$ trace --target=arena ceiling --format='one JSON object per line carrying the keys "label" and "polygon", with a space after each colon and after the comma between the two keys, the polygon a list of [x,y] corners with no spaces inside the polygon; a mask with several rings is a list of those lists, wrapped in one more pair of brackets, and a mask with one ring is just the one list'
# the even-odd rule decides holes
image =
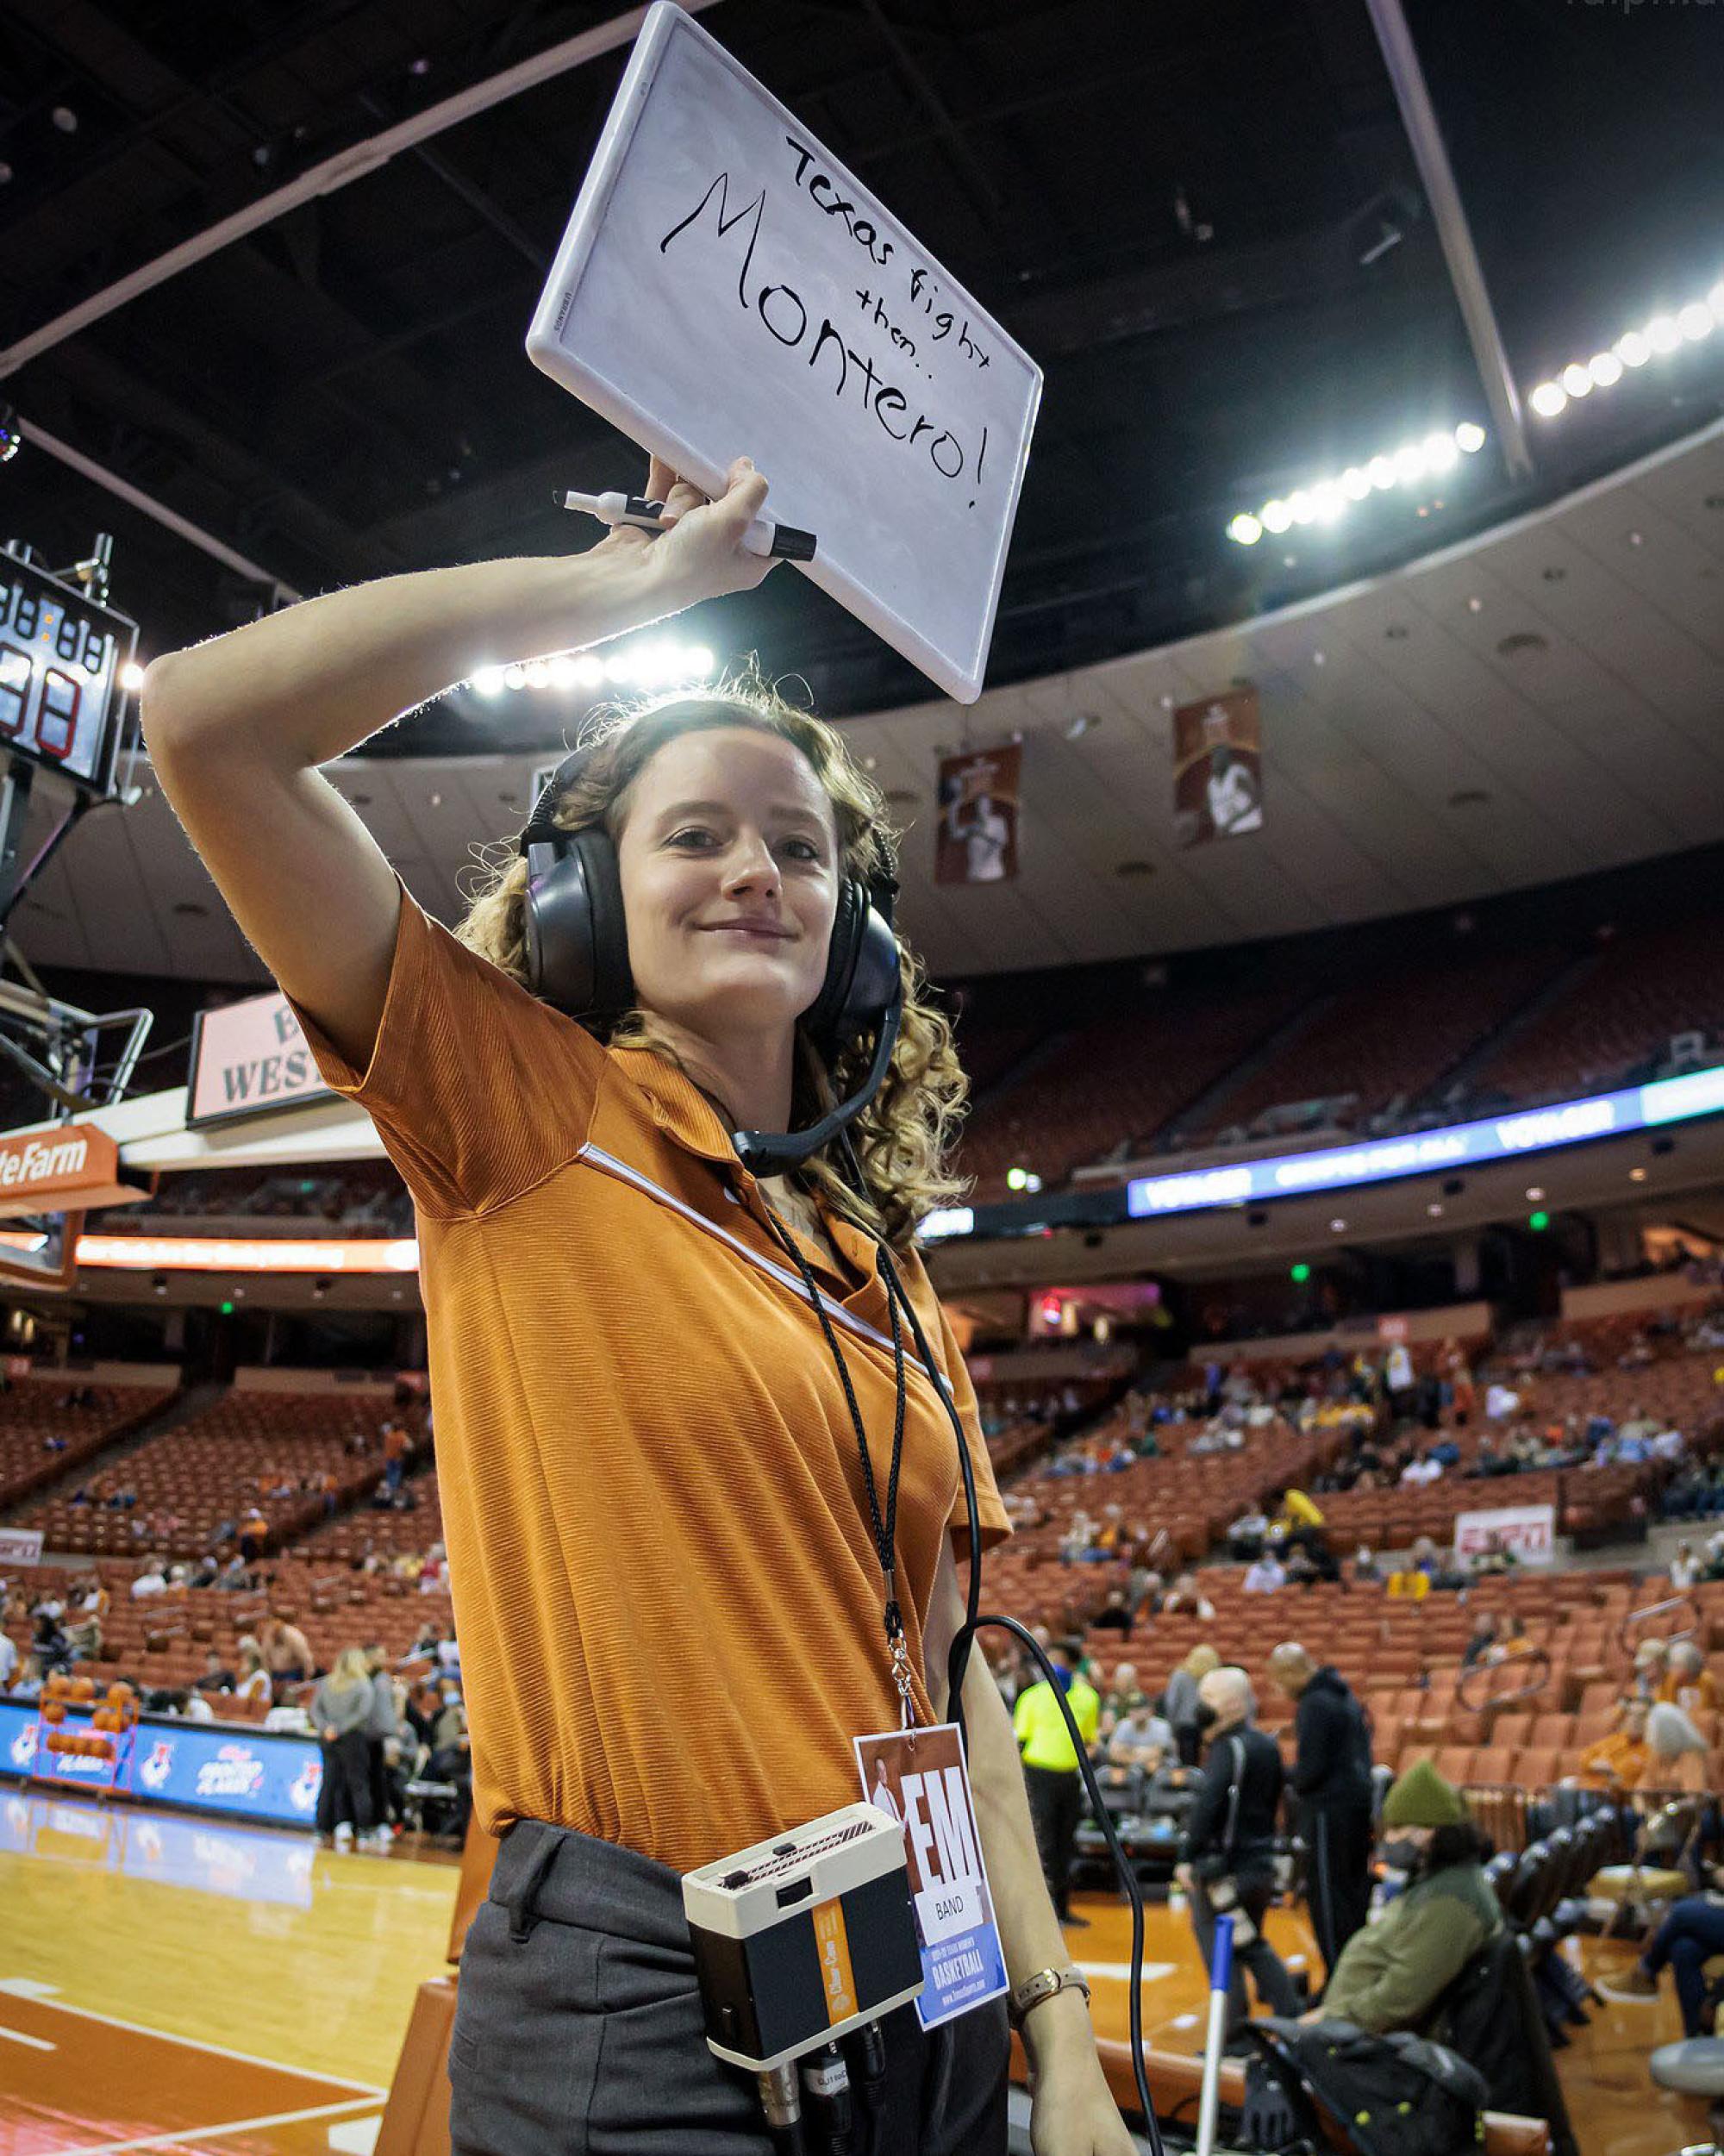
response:
{"label": "arena ceiling", "polygon": [[[1230,516],[1405,439],[1490,411],[1365,0],[714,0],[703,21],[902,216],[1046,366],[1047,383],[983,703],[962,714],[793,571],[688,620],[691,636],[809,679],[821,709],[850,717],[911,832],[909,916],[935,972],[952,974],[1173,949],[1458,900],[1724,835],[1717,589],[1724,466],[1708,425],[1724,407],[1724,330],[1529,430],[1532,472],[1512,477],[1495,440],[1419,513],[1402,491],[1247,550],[1223,536]],[[549,485],[632,483],[639,455],[526,362],[525,325],[615,87],[634,22],[605,7],[480,0],[9,0],[0,16],[0,390],[22,417],[299,591],[446,561],[568,548]],[[1524,388],[1720,280],[1724,50],[1711,9],[1567,0],[1407,5],[1515,380]],[[463,691],[392,729],[340,775],[419,897],[448,918],[469,847],[517,823],[531,768],[580,717],[580,702],[530,691],[487,705]],[[245,981],[257,971],[155,796],[83,825],[18,921],[36,961]],[[141,621],[147,655],[249,617],[269,589],[217,562],[30,443],[0,471],[0,529],[64,563],[116,534],[115,597]],[[1181,855],[1171,846],[1165,697],[1208,692],[1239,675],[1264,688],[1269,813],[1261,839]],[[928,880],[934,749],[1026,733],[1024,875],[1011,891],[936,891]],[[128,274],[402,119],[580,38],[587,58],[236,240],[122,305],[94,311]]]}

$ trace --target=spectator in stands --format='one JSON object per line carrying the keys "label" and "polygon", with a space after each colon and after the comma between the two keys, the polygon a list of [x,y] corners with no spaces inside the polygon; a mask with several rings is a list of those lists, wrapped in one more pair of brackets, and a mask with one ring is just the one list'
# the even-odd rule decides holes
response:
{"label": "spectator in stands", "polygon": [[34,1615],[32,1651],[42,1668],[49,1672],[67,1670],[72,1659],[70,1645],[53,1610],[57,1605],[43,1605]]}
{"label": "spectator in stands", "polygon": [[1661,1640],[1650,1639],[1641,1642],[1635,1649],[1633,1659],[1634,1690],[1638,1697],[1648,1702],[1661,1697],[1667,1673],[1668,1642]]}
{"label": "spectator in stands", "polygon": [[381,1643],[372,1643],[364,1649],[372,1690],[372,1711],[365,1729],[368,1748],[376,1835],[379,1847],[389,1847],[391,1839],[390,1823],[390,1806],[388,1781],[389,1752],[394,1747],[398,1757],[400,1731],[395,1712],[393,1684],[386,1650]]}
{"label": "spectator in stands", "polygon": [[1063,1695],[1086,1750],[1096,1742],[1101,1702],[1094,1689],[1078,1674],[1082,1642],[1068,1639],[1056,1644],[1048,1656],[1055,1672],[1055,1685],[1045,1680],[1030,1685],[1019,1697],[1014,1712],[1014,1732],[1020,1749],[1033,1824],[1050,1897],[1062,1925],[1083,1927],[1089,1920],[1072,1915],[1070,1905],[1070,1870],[1084,1796],[1077,1753],[1054,1689]]}
{"label": "spectator in stands", "polygon": [[1118,1588],[1109,1590],[1104,1608],[1094,1619],[1094,1628],[1116,1631],[1124,1638],[1129,1638],[1133,1628],[1133,1619],[1126,1589]]}
{"label": "spectator in stands", "polygon": [[457,1793],[455,1811],[449,1829],[450,1840],[464,1841],[472,1801],[472,1768],[471,1743],[464,1701],[458,1686],[450,1682],[442,1688],[442,1704],[433,1726],[433,1751],[427,1769],[428,1778],[453,1784]]}
{"label": "spectator in stands", "polygon": [[1672,1589],[1680,1593],[1686,1593],[1696,1584],[1702,1575],[1702,1565],[1690,1542],[1683,1541],[1679,1544],[1668,1568],[1668,1577]]}
{"label": "spectator in stands", "polygon": [[83,1660],[101,1660],[103,1650],[103,1627],[100,1614],[95,1609],[83,1609],[68,1619],[64,1628],[69,1662]]}
{"label": "spectator in stands", "polygon": [[258,1636],[265,1664],[277,1686],[297,1683],[312,1677],[316,1665],[308,1641],[297,1627],[273,1615],[260,1622]]}
{"label": "spectator in stands", "polygon": [[1278,1645],[1270,1658],[1269,1672],[1276,1685],[1296,1703],[1296,1756],[1290,1778],[1299,1812],[1299,1828],[1307,1849],[1307,1900],[1326,1968],[1332,1972],[1349,1939],[1365,1922],[1370,1905],[1372,1842],[1371,1747],[1368,1725],[1361,1704],[1337,1669],[1317,1664],[1300,1642]]}
{"label": "spectator in stands", "polygon": [[1501,1635],[1485,1659],[1493,1665],[1510,1659],[1528,1656],[1533,1653],[1533,1644],[1527,1633],[1524,1619],[1516,1613],[1511,1613],[1506,1617]]}
{"label": "spectator in stands", "polygon": [[1372,1584],[1382,1583],[1385,1576],[1372,1549],[1368,1545],[1361,1544],[1355,1553],[1352,1568],[1352,1579],[1356,1584]]}
{"label": "spectator in stands", "polygon": [[1270,1593],[1280,1590],[1287,1583],[1288,1573],[1273,1548],[1265,1550],[1246,1572],[1242,1584],[1242,1592],[1253,1594]]}
{"label": "spectator in stands", "polygon": [[1207,1643],[1193,1647],[1169,1679],[1161,1704],[1162,1714],[1173,1731],[1178,1758],[1183,1765],[1196,1765],[1201,1751],[1200,1687],[1202,1678],[1221,1666],[1218,1652]]}
{"label": "spectator in stands", "polygon": [[1415,1457],[1402,1469],[1399,1479],[1402,1485],[1421,1486],[1433,1483],[1442,1477],[1444,1471],[1441,1462],[1427,1452]]}
{"label": "spectator in stands", "polygon": [[1458,1423],[1465,1427],[1477,1410],[1476,1391],[1471,1369],[1464,1350],[1453,1338],[1445,1340],[1439,1359],[1445,1388],[1444,1404],[1452,1408]]}
{"label": "spectator in stands", "polygon": [[1195,1573],[1188,1571],[1176,1577],[1173,1587],[1165,1598],[1163,1607],[1165,1614],[1193,1614],[1204,1622],[1213,1622],[1215,1615],[1215,1607],[1202,1592]]}
{"label": "spectator in stands", "polygon": [[1172,1730],[1140,1695],[1139,1703],[1117,1719],[1106,1742],[1106,1758],[1109,1765],[1139,1767],[1152,1775],[1175,1755]]}
{"label": "spectator in stands", "polygon": [[1578,1776],[1567,1778],[1570,1784],[1613,1792],[1630,1791],[1640,1785],[1649,1758],[1646,1740],[1648,1703],[1643,1697],[1629,1696],[1620,1703],[1620,1728],[1586,1748],[1581,1756]]}
{"label": "spectator in stands", "polygon": [[1692,1640],[1676,1642],[1669,1653],[1667,1673],[1660,1688],[1660,1697],[1679,1707],[1687,1714],[1716,1709],[1721,1704],[1721,1691],[1715,1677],[1706,1668],[1703,1653]]}
{"label": "spectator in stands", "polygon": [[1650,1706],[1646,1717],[1646,1759],[1640,1786],[1651,1791],[1702,1794],[1708,1785],[1708,1749],[1706,1740],[1683,1708],[1662,1700]]}
{"label": "spectator in stands", "polygon": [[1462,1669],[1468,1670],[1484,1663],[1496,1646],[1497,1639],[1496,1620],[1490,1612],[1481,1612],[1475,1617],[1473,1628],[1462,1656]]}
{"label": "spectator in stands", "polygon": [[213,1708],[201,1691],[189,1688],[176,1688],[171,1693],[168,1711],[174,1717],[198,1722],[209,1723],[216,1719]]}
{"label": "spectator in stands", "polygon": [[1395,1782],[1384,1803],[1384,1859],[1409,1875],[1408,1889],[1392,1900],[1380,1921],[1355,1932],[1331,1974],[1321,2006],[1306,2020],[1343,2020],[1374,2034],[1421,2028],[1443,1993],[1476,1953],[1502,1930],[1502,1915],[1481,1866],[1483,1845],[1462,1795],[1440,1777],[1428,1761],[1421,1761]]}
{"label": "spectator in stands", "polygon": [[1228,1555],[1248,1563],[1260,1554],[1270,1529],[1270,1520],[1264,1511],[1253,1505],[1230,1523],[1227,1534]]}
{"label": "spectator in stands", "polygon": [[0,1631],[0,1692],[10,1691],[21,1659],[16,1645],[6,1633]]}
{"label": "spectator in stands", "polygon": [[1105,1742],[1116,1722],[1121,1716],[1149,1703],[1139,1684],[1136,1665],[1122,1661],[1116,1666],[1111,1684],[1102,1691],[1099,1726],[1100,1735]]}
{"label": "spectator in stands", "polygon": [[162,1558],[155,1557],[146,1559],[138,1575],[132,1581],[129,1591],[133,1599],[141,1599],[165,1594],[167,1585]]}
{"label": "spectator in stands", "polygon": [[1229,2036],[1237,2036],[1249,2015],[1243,1973],[1248,1969],[1260,2002],[1284,2018],[1298,2014],[1300,2000],[1286,1968],[1262,1934],[1265,1914],[1275,1895],[1274,1850],[1284,1774],[1276,1740],[1250,1725],[1251,1690],[1245,1672],[1237,1668],[1217,1666],[1200,1680],[1200,1720],[1207,1747],[1203,1773],[1186,1824],[1175,1875],[1190,1898],[1193,1926],[1207,1966],[1213,1962],[1215,1916],[1229,1909],[1235,1915],[1234,1962],[1229,1991]]}
{"label": "spectator in stands", "polygon": [[34,1653],[26,1652],[11,1678],[9,1689],[12,1697],[27,1700],[35,1699],[41,1693],[44,1672]]}
{"label": "spectator in stands", "polygon": [[263,1553],[268,1536],[268,1523],[266,1518],[255,1506],[246,1513],[240,1524],[239,1544],[240,1553],[247,1564],[254,1563]]}
{"label": "spectator in stands", "polygon": [[237,1681],[232,1670],[225,1666],[220,1650],[213,1646],[207,1650],[205,1669],[197,1681],[197,1689],[202,1692],[232,1693],[236,1690]]}
{"label": "spectator in stands", "polygon": [[1391,1345],[1385,1361],[1384,1376],[1391,1415],[1397,1422],[1410,1417],[1415,1380],[1412,1359],[1404,1342],[1397,1340]]}
{"label": "spectator in stands", "polygon": [[372,1676],[363,1648],[350,1647],[340,1650],[329,1673],[319,1682],[309,1706],[310,1719],[321,1741],[323,1770],[317,1810],[318,1832],[330,1834],[336,1850],[351,1850],[356,1835],[370,1838],[374,1823],[366,1728],[374,1708]]}
{"label": "spectator in stands", "polygon": [[1597,1990],[1612,2003],[1650,2003],[1658,1997],[1659,1975],[1667,1965],[1672,1970],[1685,2038],[1710,2037],[1714,2032],[1705,2014],[1708,1989],[1704,1972],[1707,1962],[1724,1953],[1724,1898],[1715,1892],[1683,1897],[1671,1906],[1642,1956],[1622,1975],[1595,1979]]}
{"label": "spectator in stands", "polygon": [[1165,1584],[1161,1574],[1151,1568],[1140,1565],[1133,1567],[1128,1578],[1127,1591],[1134,1622],[1144,1617],[1159,1615],[1165,1605]]}
{"label": "spectator in stands", "polygon": [[1521,1396],[1512,1388],[1498,1381],[1491,1384],[1486,1390],[1485,1412],[1488,1418],[1494,1422],[1504,1422],[1513,1416],[1521,1404]]}
{"label": "spectator in stands", "polygon": [[234,1689],[236,1696],[241,1701],[269,1703],[273,1697],[273,1687],[258,1640],[251,1635],[244,1635],[238,1640],[237,1650],[240,1661],[240,1672]]}

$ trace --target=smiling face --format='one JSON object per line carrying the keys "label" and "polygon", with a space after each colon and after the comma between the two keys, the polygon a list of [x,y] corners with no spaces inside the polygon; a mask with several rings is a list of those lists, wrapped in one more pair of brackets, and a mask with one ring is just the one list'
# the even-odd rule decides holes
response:
{"label": "smiling face", "polygon": [[817,998],[823,980],[836,908],[840,872],[834,808],[811,767],[793,744],[769,732],[729,727],[678,735],[653,754],[625,796],[618,855],[632,971],[640,1008],[704,1037],[789,1028]]}

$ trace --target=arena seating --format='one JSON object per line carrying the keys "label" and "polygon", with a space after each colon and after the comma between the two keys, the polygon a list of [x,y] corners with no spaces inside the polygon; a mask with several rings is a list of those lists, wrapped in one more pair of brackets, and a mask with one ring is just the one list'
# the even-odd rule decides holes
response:
{"label": "arena seating", "polygon": [[1288,1017],[1297,999],[1291,992],[1236,996],[1182,1005],[1177,1017],[1154,1010],[1078,1029],[1046,1063],[975,1110],[959,1152],[959,1172],[975,1178],[974,1202],[990,1203],[1009,1195],[1004,1178],[1009,1168],[1021,1164],[1053,1185],[1081,1163],[1096,1159],[1122,1140],[1146,1141]]}
{"label": "arena seating", "polygon": [[1478,1086],[1525,1102],[1591,1090],[1626,1082],[1632,1071],[1664,1053],[1671,1036],[1696,1030],[1715,1037],[1724,1034],[1724,947],[1713,917],[1686,917],[1663,929],[1612,938],[1600,959],[1554,1007],[1544,1014],[1477,1076]]}
{"label": "arena seating", "polygon": [[[74,1504],[75,1489],[62,1486],[24,1510],[17,1524],[42,1528],[46,1548],[103,1554],[160,1553],[174,1558],[194,1558],[209,1547],[217,1531],[253,1508],[264,1515],[272,1542],[301,1531],[326,1514],[326,1490],[339,1504],[374,1484],[382,1473],[381,1426],[392,1415],[403,1418],[384,1395],[323,1390],[300,1393],[229,1392],[190,1422],[160,1434],[91,1479],[91,1503]],[[128,1509],[111,1509],[101,1499],[128,1489],[136,1491],[136,1503]],[[284,1483],[292,1484],[290,1495],[270,1494]]]}
{"label": "arena seating", "polygon": [[[84,1385],[75,1372],[53,1371],[13,1378],[0,1397],[0,1505],[12,1504],[37,1486],[97,1454],[128,1427],[161,1409],[172,1397],[177,1384]],[[67,1404],[69,1395],[89,1395],[84,1404]],[[65,1439],[64,1449],[50,1450],[50,1440]]]}
{"label": "arena seating", "polygon": [[[1424,1756],[1456,1784],[1483,1791],[1519,1790],[1523,1799],[1578,1772],[1584,1749],[1610,1731],[1633,1665],[1622,1621],[1658,1593],[1625,1570],[1543,1573],[1479,1581],[1465,1603],[1452,1594],[1401,1603],[1377,1585],[1324,1585],[1264,1596],[1242,1592],[1243,1568],[1209,1567],[1199,1577],[1216,1616],[1160,1615],[1138,1627],[1128,1640],[1111,1630],[1090,1631],[1087,1647],[1107,1673],[1128,1661],[1145,1691],[1155,1696],[1191,1647],[1208,1641],[1248,1671],[1257,1693],[1260,1722],[1290,1740],[1293,1706],[1268,1678],[1268,1655],[1280,1640],[1296,1638],[1320,1660],[1332,1662],[1360,1694],[1372,1716],[1375,1758],[1398,1772]],[[1461,1684],[1461,1656],[1479,1611],[1519,1615],[1538,1656],[1513,1657]],[[1724,1649],[1724,1581],[1697,1589],[1708,1650]],[[1712,1786],[1724,1778],[1720,1714],[1697,1709],[1694,1719],[1714,1746]],[[1525,1801],[1497,1809],[1496,1839],[1525,1828]],[[1542,1688],[1530,1697],[1508,1697],[1542,1678]]]}
{"label": "arena seating", "polygon": [[1336,1122],[1358,1129],[1396,1101],[1409,1109],[1558,969],[1562,953],[1547,947],[1512,952],[1439,969],[1426,966],[1376,978],[1344,991],[1259,1072],[1221,1098],[1215,1121],[1229,1127],[1246,1127],[1275,1105],[1344,1094],[1357,1097]]}
{"label": "arena seating", "polygon": [[322,1567],[335,1561],[360,1565],[370,1554],[386,1559],[406,1553],[422,1553],[443,1536],[437,1473],[434,1469],[405,1478],[402,1489],[414,1500],[410,1510],[379,1509],[368,1503],[315,1525],[295,1539],[290,1553]]}
{"label": "arena seating", "polygon": [[407,1234],[412,1230],[412,1208],[397,1170],[385,1159],[345,1162],[337,1172],[287,1172],[259,1166],[203,1170],[168,1177],[148,1202],[113,1210],[103,1222],[109,1232],[159,1233],[164,1218],[247,1227],[261,1221],[299,1222],[322,1230],[334,1226],[359,1234]]}
{"label": "arena seating", "polygon": [[[28,1576],[29,1594],[54,1593],[68,1598],[96,1573],[112,1599],[103,1625],[103,1653],[98,1660],[79,1662],[75,1669],[103,1684],[122,1678],[144,1689],[176,1689],[194,1685],[212,1646],[221,1651],[225,1666],[237,1668],[237,1642],[272,1613],[300,1628],[323,1668],[344,1646],[378,1641],[397,1659],[404,1656],[428,1623],[447,1630],[453,1622],[446,1584],[428,1591],[387,1573],[365,1574],[321,1554],[315,1561],[296,1557],[268,1558],[262,1567],[265,1585],[260,1592],[181,1589],[136,1603],[128,1595],[136,1564],[107,1559],[83,1567],[34,1567]],[[222,1719],[257,1719],[266,1710],[228,1698],[212,1701]],[[28,1623],[7,1628],[22,1653],[28,1645]]]}
{"label": "arena seating", "polygon": [[[959,1167],[974,1178],[977,1203],[1006,1197],[1005,1170],[1021,1165],[1054,1188],[1078,1166],[1207,1144],[1218,1131],[1262,1122],[1275,1107],[1355,1097],[1339,1115],[1351,1128],[1388,1115],[1384,1128],[1431,1122],[1448,1075],[1479,1053],[1462,1096],[1442,1112],[1465,1116],[1502,1105],[1571,1096],[1652,1075],[1679,1033],[1724,1038],[1724,948],[1710,916],[1613,937],[1546,1009],[1514,1024],[1591,947],[1549,937],[1475,951],[1464,962],[1427,951],[1413,965],[1400,958],[1348,963],[1334,984],[1314,946],[1302,978],[1290,964],[1277,985],[1237,987],[1224,998],[1203,986],[1167,989],[1156,1002],[1072,1028],[1051,1056],[989,1097],[989,1083],[1009,1078],[1013,1057],[985,1064]],[[1333,985],[1335,997],[1257,1069],[1252,1062],[1279,1028]],[[976,1028],[978,1046],[997,1036]],[[1205,1102],[1200,1125],[1190,1113]]]}

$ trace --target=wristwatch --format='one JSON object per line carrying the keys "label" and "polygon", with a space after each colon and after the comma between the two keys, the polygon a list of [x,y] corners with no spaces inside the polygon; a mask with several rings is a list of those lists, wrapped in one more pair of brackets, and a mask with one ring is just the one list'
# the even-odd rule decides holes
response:
{"label": "wristwatch", "polygon": [[1008,2003],[1009,2022],[1013,2028],[1021,2028],[1027,2015],[1034,2008],[1068,1989],[1081,1991],[1088,2006],[1092,1997],[1090,1984],[1075,1968],[1056,1969],[1048,1966],[1033,1974],[1011,1992]]}

